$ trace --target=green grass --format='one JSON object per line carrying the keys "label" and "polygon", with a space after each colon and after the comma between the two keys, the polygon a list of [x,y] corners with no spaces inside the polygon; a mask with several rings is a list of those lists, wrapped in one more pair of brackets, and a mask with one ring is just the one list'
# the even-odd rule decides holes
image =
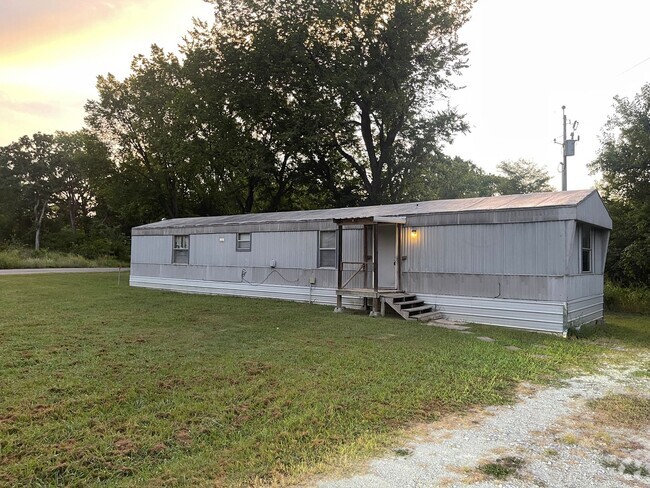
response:
{"label": "green grass", "polygon": [[0,249],[0,269],[48,268],[74,268],[97,267],[111,267],[128,266],[128,264],[111,257],[105,257],[94,259],[88,259],[79,255],[63,253],[45,250],[34,251],[33,249],[10,247],[12,248]]}
{"label": "green grass", "polygon": [[[430,420],[474,406],[511,402],[518,381],[548,382],[579,368],[593,367],[612,344],[627,345],[647,333],[647,323],[619,315],[604,332],[586,340],[567,340],[549,335],[479,326],[475,329],[498,340],[492,343],[477,341],[475,336],[394,319],[376,319],[354,314],[333,314],[332,308],[278,301],[176,294],[119,286],[113,274],[0,276],[0,485],[33,485],[182,486],[247,485],[289,482],[394,447],[398,435],[413,422]],[[508,344],[517,345],[521,350],[506,350]]]}
{"label": "green grass", "polygon": [[589,406],[598,414],[602,417],[605,422],[620,427],[624,427],[641,431],[647,431],[650,427],[650,398],[627,394],[610,394],[603,397],[590,401]]}
{"label": "green grass", "polygon": [[526,463],[520,458],[509,456],[508,457],[500,458],[493,462],[481,464],[478,468],[479,471],[484,474],[493,478],[504,480],[513,475]]}
{"label": "green grass", "polygon": [[606,310],[618,312],[639,313],[650,314],[650,288],[644,287],[623,287],[610,282],[605,282],[604,299]]}

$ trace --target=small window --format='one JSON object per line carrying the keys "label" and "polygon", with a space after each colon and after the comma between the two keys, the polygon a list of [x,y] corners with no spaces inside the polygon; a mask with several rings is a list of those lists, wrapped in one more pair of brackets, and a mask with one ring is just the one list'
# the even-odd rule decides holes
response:
{"label": "small window", "polygon": [[173,264],[189,264],[189,235],[178,235],[173,237]]}
{"label": "small window", "polygon": [[592,240],[592,231],[590,227],[585,225],[580,226],[581,240],[581,273],[591,273],[593,270],[592,266],[593,262],[592,255],[593,257]]}
{"label": "small window", "polygon": [[336,231],[320,231],[319,238],[318,268],[336,268]]}
{"label": "small window", "polygon": [[236,250],[238,251],[251,251],[251,233],[237,233]]}

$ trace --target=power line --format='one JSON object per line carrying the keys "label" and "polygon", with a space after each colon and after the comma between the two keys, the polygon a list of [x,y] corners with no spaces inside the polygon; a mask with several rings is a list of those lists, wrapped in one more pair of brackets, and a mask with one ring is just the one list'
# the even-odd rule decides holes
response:
{"label": "power line", "polygon": [[634,65],[626,70],[618,74],[617,76],[621,76],[621,75],[625,74],[630,71],[644,63],[650,60],[650,57],[648,57]]}

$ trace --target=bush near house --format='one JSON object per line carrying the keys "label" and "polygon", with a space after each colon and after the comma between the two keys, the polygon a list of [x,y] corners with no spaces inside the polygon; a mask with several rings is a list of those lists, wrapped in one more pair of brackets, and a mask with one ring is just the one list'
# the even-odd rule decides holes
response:
{"label": "bush near house", "polygon": [[610,282],[606,282],[604,292],[604,305],[607,311],[634,313],[642,313],[646,314],[650,313],[650,288],[641,286],[623,286]]}
{"label": "bush near house", "polygon": [[[648,318],[611,315],[607,327],[586,341],[485,326],[474,326],[475,335],[390,318],[374,319],[361,314],[334,314],[332,308],[271,300],[176,294],[124,286],[113,274],[0,276],[0,486],[83,485],[125,486],[196,485],[197,486],[284,484],[301,481],[313,473],[329,471],[390,447],[411,424],[482,405],[512,402],[518,382],[543,383],[629,353],[629,348],[648,347]],[[602,346],[627,345],[628,353]],[[477,341],[476,336],[488,335],[497,341]]]}

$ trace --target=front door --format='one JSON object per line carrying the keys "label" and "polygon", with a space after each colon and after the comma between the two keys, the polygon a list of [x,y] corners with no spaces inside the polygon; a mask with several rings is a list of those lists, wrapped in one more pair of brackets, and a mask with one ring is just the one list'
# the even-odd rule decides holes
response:
{"label": "front door", "polygon": [[380,289],[396,289],[396,261],[397,239],[397,224],[378,224],[376,228],[378,233],[378,285]]}

